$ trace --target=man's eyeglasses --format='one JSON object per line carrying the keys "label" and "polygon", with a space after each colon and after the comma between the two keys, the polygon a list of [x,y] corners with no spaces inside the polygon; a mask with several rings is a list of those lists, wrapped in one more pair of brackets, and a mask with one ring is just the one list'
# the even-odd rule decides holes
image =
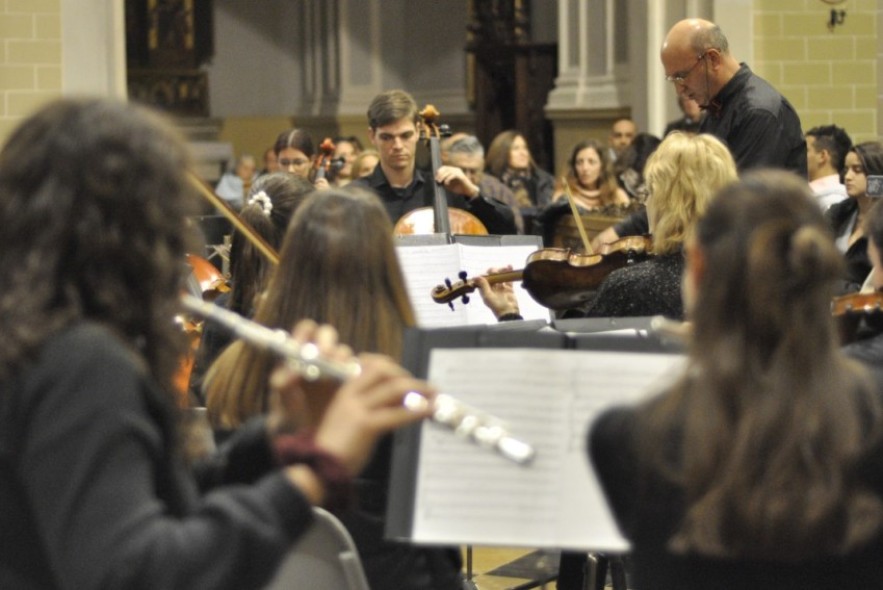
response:
{"label": "man's eyeglasses", "polygon": [[300,167],[304,165],[309,163],[309,160],[301,158],[289,159],[282,158],[278,160],[278,164],[283,168],[287,168],[291,166]]}
{"label": "man's eyeglasses", "polygon": [[701,61],[704,60],[707,55],[707,52],[700,54],[695,63],[689,69],[666,76],[666,81],[678,84],[679,83],[683,83],[686,79]]}

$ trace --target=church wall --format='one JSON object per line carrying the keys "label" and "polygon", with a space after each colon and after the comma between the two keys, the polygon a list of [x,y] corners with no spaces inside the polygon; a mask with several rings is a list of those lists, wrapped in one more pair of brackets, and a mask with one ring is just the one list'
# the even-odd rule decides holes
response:
{"label": "church wall", "polygon": [[835,6],[837,10],[846,9],[845,21],[830,31],[827,25],[832,7],[818,0],[754,0],[754,70],[769,81],[789,99],[797,110],[805,130],[818,125],[836,124],[845,128],[855,142],[878,138],[878,4],[877,0],[856,0]]}
{"label": "church wall", "polygon": [[20,121],[45,102],[61,95],[62,87],[61,0],[0,0],[0,142],[4,139]]}

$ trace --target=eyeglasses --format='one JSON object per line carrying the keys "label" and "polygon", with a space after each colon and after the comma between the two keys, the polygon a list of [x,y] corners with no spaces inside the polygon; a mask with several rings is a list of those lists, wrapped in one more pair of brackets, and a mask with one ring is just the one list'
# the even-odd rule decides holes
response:
{"label": "eyeglasses", "polygon": [[688,69],[684,71],[675,73],[671,75],[666,76],[666,81],[671,82],[676,84],[683,83],[701,61],[704,60],[708,53],[706,52],[699,55],[695,63]]}
{"label": "eyeglasses", "polygon": [[301,158],[289,159],[282,158],[278,160],[278,164],[283,168],[287,168],[291,166],[300,167],[309,163],[309,160]]}

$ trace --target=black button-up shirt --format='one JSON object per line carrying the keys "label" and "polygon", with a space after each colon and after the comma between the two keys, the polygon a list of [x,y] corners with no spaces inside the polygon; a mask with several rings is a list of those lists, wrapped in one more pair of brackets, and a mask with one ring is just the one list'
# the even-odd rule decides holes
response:
{"label": "black button-up shirt", "polygon": [[[434,184],[421,169],[415,169],[413,179],[410,185],[404,188],[393,188],[382,171],[382,167],[378,164],[371,176],[354,180],[351,184],[373,190],[381,199],[393,223],[396,223],[404,214],[421,207],[432,207],[434,196]],[[486,197],[481,194],[473,199],[445,190],[449,207],[463,209],[475,215],[485,226],[490,234],[516,234],[513,212],[506,204]]]}
{"label": "black button-up shirt", "polygon": [[744,62],[735,75],[713,98],[701,125],[700,132],[712,134],[723,141],[729,148],[741,173],[752,168],[769,167],[789,170],[805,178],[807,174],[806,146],[799,117],[791,104],[767,82],[754,74]]}

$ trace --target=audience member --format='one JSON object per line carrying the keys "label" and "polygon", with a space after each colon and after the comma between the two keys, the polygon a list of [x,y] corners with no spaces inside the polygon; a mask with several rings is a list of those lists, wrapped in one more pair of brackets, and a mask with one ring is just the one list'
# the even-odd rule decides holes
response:
{"label": "audience member", "polygon": [[855,146],[846,154],[844,179],[848,198],[833,205],[826,211],[826,216],[835,235],[835,243],[839,251],[844,254],[847,264],[843,282],[837,290],[838,294],[850,293],[860,290],[871,269],[871,263],[868,257],[864,218],[878,198],[868,194],[867,175],[883,175],[883,144],[876,142],[865,142]]}
{"label": "audience member", "polygon": [[678,106],[682,113],[681,117],[668,123],[663,133],[663,137],[676,130],[688,133],[698,133],[705,114],[700,108],[699,104],[694,100],[679,93],[677,97]]}
{"label": "audience member", "polygon": [[[883,387],[883,332],[879,323],[880,316],[883,311],[872,305],[870,310],[864,311],[858,307],[854,312],[863,316],[855,319],[872,321],[856,323],[864,324],[865,332],[856,331],[862,338],[848,344],[843,349],[846,355],[856,359],[864,364],[871,370],[879,384]],[[883,208],[876,203],[869,212],[865,220],[865,233],[868,238],[868,256],[872,264],[871,285],[874,295],[883,298],[883,254]]]}
{"label": "audience member", "polygon": [[273,147],[268,147],[263,154],[263,168],[259,171],[259,176],[275,173],[281,170],[275,151]]}
{"label": "audience member", "polygon": [[661,141],[657,136],[642,132],[637,134],[631,143],[613,165],[614,174],[619,184],[633,201],[642,204],[646,201],[647,193],[643,174],[646,163],[650,156],[657,148]]}
{"label": "audience member", "polygon": [[610,506],[633,551],[633,587],[642,589],[821,590],[844,587],[880,588],[883,569],[879,556],[883,548],[883,466],[880,459],[881,401],[866,372],[839,352],[829,309],[833,284],[843,266],[817,205],[810,197],[805,180],[780,170],[751,173],[716,197],[688,242],[684,287],[685,305],[692,325],[687,364],[662,392],[639,405],[608,410],[590,426],[588,451]]}
{"label": "audience member", "polygon": [[348,136],[344,137],[338,137],[334,139],[335,146],[334,159],[341,159],[341,165],[337,167],[333,177],[333,184],[339,187],[344,186],[352,180],[352,167],[356,158],[364,149],[360,140],[355,136]]}
{"label": "audience member", "polygon": [[554,189],[554,180],[551,174],[539,168],[533,160],[524,136],[514,129],[499,133],[491,142],[487,156],[487,171],[512,190],[521,208],[542,207],[551,202]]}
{"label": "audience member", "polygon": [[846,189],[842,182],[841,175],[845,169],[845,156],[852,146],[851,139],[844,129],[833,125],[827,125],[813,128],[806,132],[807,166],[811,189],[817,198],[823,211],[827,210],[830,206],[847,198]]}
{"label": "audience member", "polygon": [[630,145],[637,133],[637,127],[634,121],[629,118],[620,118],[613,122],[608,139],[609,159],[611,162],[615,162],[627,147]]}
{"label": "audience member", "polygon": [[[548,247],[553,246],[559,223],[563,216],[572,217],[571,206],[564,189],[568,189],[580,213],[594,213],[610,217],[622,217],[626,208],[632,203],[626,193],[618,185],[607,160],[606,151],[596,140],[584,140],[575,145],[567,162],[567,171],[565,175],[566,187],[562,186],[557,189],[552,202],[538,213],[534,222],[533,232],[543,237],[544,244]],[[561,244],[574,250],[585,251],[576,244]]]}
{"label": "audience member", "polygon": [[376,167],[380,160],[378,151],[372,149],[366,149],[361,152],[354,160],[352,167],[351,180],[368,177],[372,175]]}
{"label": "audience member", "polygon": [[255,177],[256,165],[256,161],[254,157],[248,154],[243,154],[237,160],[233,172],[228,172],[224,173],[215,188],[216,194],[226,201],[233,208],[237,210],[242,207],[244,195],[247,194]]}
{"label": "audience member", "polygon": [[524,233],[524,223],[517,200],[511,190],[496,178],[484,172],[485,168],[484,149],[477,137],[466,134],[459,134],[459,138],[447,147],[447,164],[461,168],[471,182],[479,186],[482,194],[491,199],[499,201],[508,205],[512,211],[518,233]]}

